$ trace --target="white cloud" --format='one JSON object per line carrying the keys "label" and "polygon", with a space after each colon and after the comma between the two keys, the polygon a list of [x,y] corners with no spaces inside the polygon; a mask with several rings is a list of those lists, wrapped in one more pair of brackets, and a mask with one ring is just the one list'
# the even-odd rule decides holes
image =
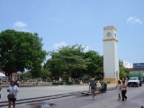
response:
{"label": "white cloud", "polygon": [[58,49],[64,46],[68,46],[67,45],[63,40],[63,42],[57,43],[56,42],[53,46],[54,49]]}
{"label": "white cloud", "polygon": [[139,24],[143,24],[142,20],[138,19],[140,18],[133,17],[129,17],[127,20],[128,25],[130,23],[134,24],[138,23]]}
{"label": "white cloud", "polygon": [[23,28],[27,27],[27,24],[23,22],[19,21],[16,22],[12,25],[17,28]]}

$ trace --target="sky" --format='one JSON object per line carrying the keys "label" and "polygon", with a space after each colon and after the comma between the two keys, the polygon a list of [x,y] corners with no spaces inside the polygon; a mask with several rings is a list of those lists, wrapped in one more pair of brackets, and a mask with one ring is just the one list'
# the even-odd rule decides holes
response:
{"label": "sky", "polygon": [[132,63],[144,63],[144,11],[143,13],[144,7],[144,0],[0,0],[0,32],[9,29],[13,29],[17,31],[24,31],[33,33],[37,33],[41,39],[42,37],[43,49],[47,51],[52,51],[52,50],[56,51],[59,47],[66,46],[71,46],[76,44],[85,46],[85,51],[93,50],[97,52],[101,55],[103,55],[103,39],[104,35],[103,32],[103,28],[107,26],[114,26],[117,28],[118,48],[118,55],[120,60],[126,61]]}

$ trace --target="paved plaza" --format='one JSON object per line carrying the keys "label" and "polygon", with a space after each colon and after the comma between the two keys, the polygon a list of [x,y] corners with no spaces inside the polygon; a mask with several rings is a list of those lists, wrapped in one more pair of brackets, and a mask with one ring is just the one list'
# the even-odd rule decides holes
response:
{"label": "paved plaza", "polygon": [[[89,89],[88,85],[69,85],[71,86],[67,85],[62,85],[58,86],[43,86],[27,87],[19,87],[20,90],[18,94],[18,99],[23,99],[32,98],[46,96],[52,95],[63,94],[73,92],[75,92],[88,91]],[[3,87],[3,88],[1,92],[2,96],[2,101],[6,101],[7,99],[7,93],[8,95],[7,91],[7,87]]]}
{"label": "paved plaza", "polygon": [[[73,96],[61,98],[54,99],[48,100],[44,100],[40,102],[36,103],[34,102],[27,104],[29,103],[19,104],[15,107],[18,108],[41,108],[40,106],[38,107],[35,106],[41,103],[53,103],[56,105],[49,107],[52,108],[92,108],[140,108],[141,105],[144,105],[144,91],[143,93],[144,86],[141,87],[134,87],[128,88],[128,90],[127,94],[128,98],[127,101],[121,102],[123,101],[117,101],[117,95],[116,90],[109,90],[105,93],[100,94],[96,96],[94,101],[91,101],[91,96]],[[67,93],[76,92],[88,91],[88,85],[73,85],[69,86],[65,85],[60,85],[62,86],[50,86],[32,87],[20,87],[20,91],[18,97],[18,99],[22,99],[46,96],[53,95],[63,94]],[[2,97],[1,101],[5,101],[7,100],[6,95],[7,97],[6,86],[2,91]],[[108,84],[107,88],[110,89],[114,88],[115,86],[115,84]],[[3,107],[1,108],[7,108],[7,106]]]}

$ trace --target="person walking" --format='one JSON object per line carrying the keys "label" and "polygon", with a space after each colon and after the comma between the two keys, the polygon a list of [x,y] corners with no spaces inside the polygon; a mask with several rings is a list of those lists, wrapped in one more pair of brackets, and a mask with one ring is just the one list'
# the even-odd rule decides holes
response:
{"label": "person walking", "polygon": [[92,100],[96,99],[95,98],[96,86],[96,82],[93,77],[90,81],[89,86],[89,91],[91,91]]}
{"label": "person walking", "polygon": [[124,80],[123,79],[121,86],[121,91],[122,97],[122,101],[127,100],[126,91],[127,93],[127,85],[126,85]]}
{"label": "person walking", "polygon": [[121,100],[121,81],[119,79],[115,88],[117,90],[118,96],[118,100]]}
{"label": "person walking", "polygon": [[16,105],[15,105],[17,97],[17,95],[19,91],[19,89],[17,85],[16,86],[13,80],[12,82],[11,80],[10,85],[7,90],[8,93],[9,91],[8,98],[8,108],[11,108],[11,105],[13,105],[13,108],[15,108]]}
{"label": "person walking", "polygon": [[1,81],[0,83],[0,100],[1,98],[1,89],[2,91]]}

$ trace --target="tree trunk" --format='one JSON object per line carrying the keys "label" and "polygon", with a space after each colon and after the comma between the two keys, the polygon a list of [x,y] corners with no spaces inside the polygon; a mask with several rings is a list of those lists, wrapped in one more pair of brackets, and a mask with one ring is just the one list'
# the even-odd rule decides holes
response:
{"label": "tree trunk", "polygon": [[72,80],[71,76],[70,78],[69,76],[69,82],[73,81]]}

